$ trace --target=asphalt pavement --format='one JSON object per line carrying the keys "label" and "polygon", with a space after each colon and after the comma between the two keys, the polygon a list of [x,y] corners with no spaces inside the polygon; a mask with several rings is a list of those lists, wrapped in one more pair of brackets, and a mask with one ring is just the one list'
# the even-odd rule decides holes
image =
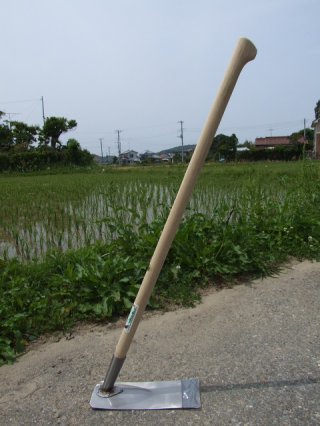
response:
{"label": "asphalt pavement", "polygon": [[276,277],[258,280],[220,291],[212,291],[194,308],[148,316],[140,325],[120,375],[122,381],[134,381],[173,380],[194,377],[200,379],[200,386],[202,407],[196,410],[128,411],[94,411],[89,406],[89,401],[94,385],[103,379],[123,324],[123,319],[116,325],[84,326],[77,329],[73,336],[48,338],[46,342],[37,344],[13,365],[0,367],[0,426],[16,425],[169,425],[320,425],[320,263],[301,262],[293,264]]}

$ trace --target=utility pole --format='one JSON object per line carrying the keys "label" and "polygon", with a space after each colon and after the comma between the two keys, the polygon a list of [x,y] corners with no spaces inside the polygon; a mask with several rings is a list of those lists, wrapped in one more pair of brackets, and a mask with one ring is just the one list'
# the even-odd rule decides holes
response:
{"label": "utility pole", "polygon": [[123,131],[121,130],[117,130],[115,131],[117,134],[117,139],[118,155],[118,160],[120,166],[121,163],[121,157],[120,159],[121,152],[121,148],[120,133]]}
{"label": "utility pole", "polygon": [[101,163],[103,163],[103,151],[102,142],[103,138],[99,138],[101,151]]}
{"label": "utility pole", "polygon": [[304,117],[304,142],[306,139],[306,120]]}
{"label": "utility pole", "polygon": [[112,162],[111,161],[110,150],[110,146],[108,146],[108,163]]}
{"label": "utility pole", "polygon": [[274,129],[272,128],[271,128],[267,130],[271,131],[270,132],[270,135],[272,138],[273,134],[272,133]]}
{"label": "utility pole", "polygon": [[42,95],[41,99],[42,105],[42,112],[43,120],[43,124],[45,124],[45,119],[44,104],[44,99]]}
{"label": "utility pole", "polygon": [[180,123],[180,135],[178,136],[181,140],[181,159],[183,163],[184,161],[184,152],[183,135],[183,123],[185,123],[181,120],[177,122]]}

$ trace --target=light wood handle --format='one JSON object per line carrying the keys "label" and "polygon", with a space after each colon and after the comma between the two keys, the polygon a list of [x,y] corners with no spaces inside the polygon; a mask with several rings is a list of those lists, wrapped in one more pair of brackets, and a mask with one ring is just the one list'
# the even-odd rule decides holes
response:
{"label": "light wood handle", "polygon": [[241,38],[238,43],[233,56],[208,117],[180,187],[153,255],[150,262],[149,267],[145,275],[124,329],[121,335],[115,350],[114,357],[122,359],[126,357],[128,351],[132,340],[145,309],[155,284],[157,280],[180,223],[185,209],[193,191],[198,176],[203,165],[226,107],[241,71],[245,64],[255,58],[257,51],[252,42],[245,38]]}

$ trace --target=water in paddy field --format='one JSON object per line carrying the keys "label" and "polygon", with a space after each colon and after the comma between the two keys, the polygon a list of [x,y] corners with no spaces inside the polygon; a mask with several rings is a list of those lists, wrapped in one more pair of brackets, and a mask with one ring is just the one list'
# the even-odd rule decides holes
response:
{"label": "water in paddy field", "polygon": [[[21,217],[13,218],[13,225],[0,230],[0,256],[15,257],[27,260],[34,258],[41,258],[48,250],[56,248],[63,250],[75,249],[92,244],[98,241],[108,242],[117,237],[121,228],[128,224],[132,225],[137,231],[142,224],[149,224],[155,220],[165,220],[178,190],[178,184],[165,185],[140,182],[130,182],[125,184],[115,183],[112,188],[102,187],[85,196],[82,200],[76,202],[68,201],[61,205],[51,205],[49,200],[47,206],[42,206],[40,215],[38,208],[27,217]],[[196,213],[200,213],[212,218],[227,217],[232,210],[251,206],[254,201],[245,198],[241,189],[236,187],[228,190],[217,189],[210,184],[202,184],[197,187],[185,212],[186,216]]]}
{"label": "water in paddy field", "polygon": [[49,203],[46,209],[42,207],[42,211],[47,210],[43,216],[32,221],[32,216],[25,218],[17,217],[14,224],[1,231],[0,227],[0,256],[15,257],[26,259],[42,257],[49,249],[58,248],[63,250],[79,248],[93,243],[99,240],[107,242],[118,236],[119,227],[131,224],[138,228],[143,223],[150,223],[170,207],[174,199],[175,191],[163,185],[131,183],[126,185],[115,185],[112,191],[103,189],[95,191],[83,198],[81,202],[72,202],[68,201],[61,207],[54,209]]}

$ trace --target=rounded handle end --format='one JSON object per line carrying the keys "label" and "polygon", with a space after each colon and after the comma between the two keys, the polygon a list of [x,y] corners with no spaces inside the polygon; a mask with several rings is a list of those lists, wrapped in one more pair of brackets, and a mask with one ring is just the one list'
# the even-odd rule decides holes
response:
{"label": "rounded handle end", "polygon": [[245,61],[245,63],[251,61],[256,57],[257,51],[257,50],[254,44],[247,38],[243,38],[245,37],[241,38],[240,39],[238,43],[238,49],[240,50]]}

